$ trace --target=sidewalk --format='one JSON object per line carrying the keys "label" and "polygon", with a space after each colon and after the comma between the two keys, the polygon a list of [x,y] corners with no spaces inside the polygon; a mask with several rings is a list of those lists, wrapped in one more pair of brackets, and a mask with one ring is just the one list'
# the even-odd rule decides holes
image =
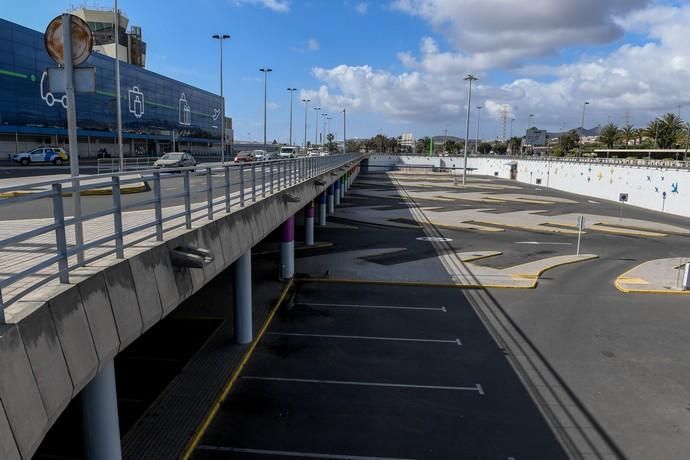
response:
{"label": "sidewalk", "polygon": [[[33,184],[39,184],[45,182],[63,180],[72,177],[68,174],[60,174],[58,175],[52,175],[21,177],[8,178],[0,179],[0,198],[9,198],[26,195],[43,191],[48,191],[51,187],[48,185],[33,186]],[[121,186],[121,193],[125,194],[142,192],[150,190],[145,180],[140,175],[141,182],[126,184]],[[103,187],[81,191],[80,195],[84,196],[105,195],[112,195],[112,187]],[[106,178],[95,178],[93,179],[81,179],[81,185],[86,186],[92,184],[108,182]],[[20,190],[2,192],[1,189],[11,187],[24,187]],[[69,186],[69,183],[64,183],[63,187]]]}
{"label": "sidewalk", "polygon": [[682,294],[690,294],[690,290],[683,290],[682,285],[682,281],[684,270],[684,265],[689,262],[688,257],[675,257],[669,258],[652,260],[639,265],[621,275],[616,279],[615,284],[616,288],[622,292],[629,293]]}

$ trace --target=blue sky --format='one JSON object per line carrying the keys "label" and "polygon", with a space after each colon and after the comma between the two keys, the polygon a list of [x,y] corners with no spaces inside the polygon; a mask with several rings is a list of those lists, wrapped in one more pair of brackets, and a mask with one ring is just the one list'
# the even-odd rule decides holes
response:
{"label": "blue sky", "polygon": [[[675,16],[683,23],[687,2],[657,3],[644,0],[583,0],[582,9],[590,3],[599,10],[574,18],[560,0],[545,0],[531,26],[521,26],[517,8],[504,11],[495,6],[504,0],[407,0],[368,1],[340,0],[197,0],[193,3],[177,0],[159,1],[119,0],[120,7],[134,25],[141,25],[148,46],[147,69],[219,93],[219,44],[209,36],[214,33],[227,33],[233,37],[224,44],[226,112],[233,117],[236,139],[261,139],[263,130],[263,78],[258,68],[270,66],[268,138],[288,142],[289,86],[301,90],[295,93],[293,143],[301,143],[304,135],[304,105],[298,100],[305,94],[332,114],[331,129],[342,136],[342,107],[348,108],[348,136],[368,137],[381,131],[394,137],[408,131],[418,136],[448,132],[464,137],[466,94],[465,73],[475,73],[481,78],[471,106],[482,105],[482,137],[493,138],[501,135],[500,111],[503,106],[522,128],[531,112],[536,125],[552,130],[579,125],[581,101],[592,99],[587,127],[613,120],[622,125],[626,111],[641,125],[653,114],[690,101],[687,90],[671,99],[660,94],[676,87],[654,89],[668,59],[685,59],[686,50],[674,45],[674,37],[658,31],[659,22]],[[50,0],[3,0],[1,17],[42,32],[52,18],[75,4],[70,1]],[[658,62],[650,50],[645,73],[639,71],[640,61],[623,65],[624,53],[634,53],[638,60],[646,43],[658,44]],[[308,138],[313,138],[315,112],[309,108]],[[597,88],[587,77],[600,74],[607,84]],[[508,2],[527,11],[534,2]],[[106,8],[111,2],[95,1],[95,5]],[[573,23],[577,30],[562,32]],[[678,65],[668,71],[679,73]]]}

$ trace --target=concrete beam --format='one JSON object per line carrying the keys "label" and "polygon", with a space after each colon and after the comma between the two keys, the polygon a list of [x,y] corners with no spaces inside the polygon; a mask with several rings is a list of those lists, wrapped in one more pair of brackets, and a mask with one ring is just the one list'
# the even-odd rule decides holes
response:
{"label": "concrete beam", "polygon": [[111,361],[118,352],[120,347],[120,343],[108,293],[103,272],[101,272],[86,279],[78,284],[78,288],[80,294],[99,361],[99,370],[102,363]]}
{"label": "concrete beam", "polygon": [[11,430],[8,419],[1,401],[0,402],[0,458],[10,460],[20,460],[21,457]]}

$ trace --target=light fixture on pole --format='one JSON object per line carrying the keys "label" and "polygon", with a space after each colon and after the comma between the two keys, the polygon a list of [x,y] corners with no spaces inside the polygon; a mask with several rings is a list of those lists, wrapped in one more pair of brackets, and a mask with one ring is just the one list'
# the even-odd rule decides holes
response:
{"label": "light fixture on pole", "polygon": [[305,103],[305,107],[304,128],[304,150],[306,154],[307,148],[307,115],[308,103],[312,100],[308,99],[302,99],[301,101]]}
{"label": "light fixture on pole", "polygon": [[221,112],[221,122],[220,126],[221,134],[221,163],[225,162],[226,139],[225,126],[225,102],[223,88],[223,41],[230,38],[230,36],[226,34],[213,34],[212,38],[219,40],[220,48],[220,92],[222,105]]}
{"label": "light fixture on pole", "polygon": [[[332,117],[326,117],[327,123],[326,135],[324,140],[328,140],[328,138],[330,134],[330,120],[332,120]],[[329,152],[330,150],[331,143],[329,140],[328,142]]]}
{"label": "light fixture on pole", "polygon": [[321,107],[314,107],[314,109],[317,113],[317,116],[315,120],[315,140],[314,145],[318,145],[318,127],[319,123],[318,122],[319,118],[318,117],[320,114]]}
{"label": "light fixture on pole", "polygon": [[462,184],[466,185],[467,165],[468,146],[469,138],[470,111],[471,109],[471,98],[472,82],[478,80],[476,77],[471,74],[469,74],[463,79],[469,82],[468,93],[467,115],[466,124],[466,133],[464,149],[464,158],[463,175]]}
{"label": "light fixture on pole", "polygon": [[579,151],[578,156],[582,156],[582,151],[584,132],[584,126],[585,110],[586,106],[590,104],[587,100],[583,103],[582,116],[581,121],[580,134]]}
{"label": "light fixture on pole", "polygon": [[273,70],[269,68],[261,68],[260,71],[264,73],[264,131],[264,151],[268,152],[267,151],[267,77],[268,73]]}
{"label": "light fixture on pole", "polygon": [[293,93],[298,89],[296,88],[286,88],[288,89],[286,90],[290,92],[290,112],[289,133],[289,145],[292,146],[292,129],[293,123],[292,125],[293,115]]}
{"label": "light fixture on pole", "polygon": [[477,115],[478,113],[477,122],[476,132],[475,147],[475,154],[479,153],[478,152],[478,148],[480,139],[480,115],[482,107],[483,106],[477,106]]}

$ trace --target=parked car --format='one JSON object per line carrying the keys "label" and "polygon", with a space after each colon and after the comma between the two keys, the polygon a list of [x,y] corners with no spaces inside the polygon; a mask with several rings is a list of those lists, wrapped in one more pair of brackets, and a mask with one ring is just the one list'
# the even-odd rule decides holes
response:
{"label": "parked car", "polygon": [[281,146],[279,154],[280,158],[293,158],[297,156],[298,151],[298,147],[290,146]]}
{"label": "parked car", "polygon": [[242,151],[237,154],[236,155],[234,161],[237,162],[251,162],[256,161],[254,151]]}
{"label": "parked car", "polygon": [[256,161],[262,161],[267,159],[267,152],[264,150],[260,150],[256,149],[258,150],[253,150],[254,156]]}
{"label": "parked car", "polygon": [[153,167],[158,168],[189,167],[196,166],[196,161],[192,155],[188,153],[184,152],[168,152],[159,159],[154,162]]}
{"label": "parked car", "polygon": [[62,148],[56,147],[39,147],[27,152],[22,152],[14,154],[12,158],[14,162],[16,162],[24,166],[34,163],[51,163],[59,167],[69,160],[69,156]]}
{"label": "parked car", "polygon": [[310,149],[309,148],[307,157],[317,157],[322,156],[322,152],[320,150],[316,149]]}
{"label": "parked car", "polygon": [[276,160],[281,158],[278,151],[268,151],[266,155],[266,160]]}

